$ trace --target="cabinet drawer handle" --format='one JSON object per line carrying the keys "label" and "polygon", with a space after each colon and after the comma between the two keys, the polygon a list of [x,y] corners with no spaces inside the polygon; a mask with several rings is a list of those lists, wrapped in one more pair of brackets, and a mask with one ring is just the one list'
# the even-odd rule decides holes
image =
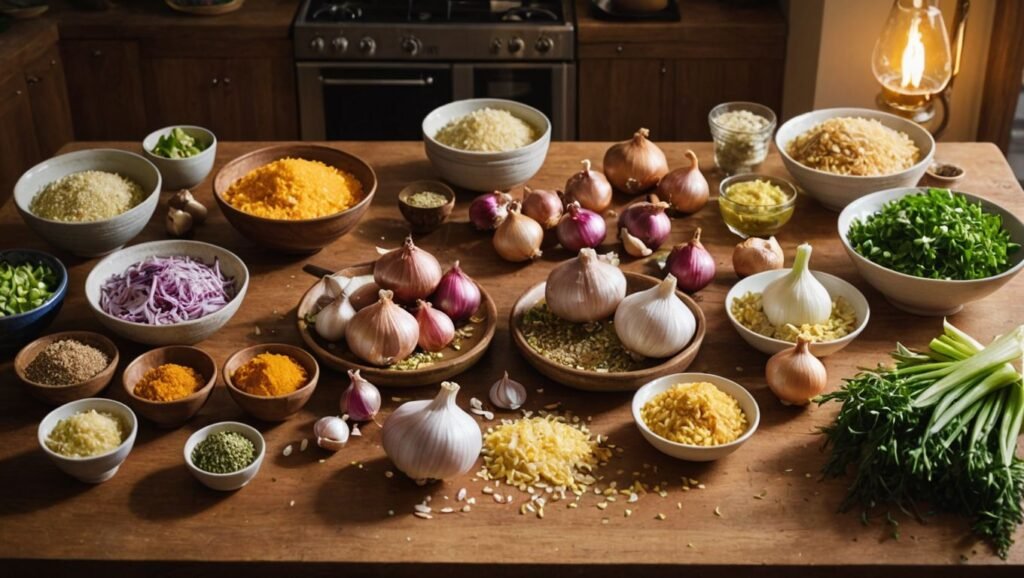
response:
{"label": "cabinet drawer handle", "polygon": [[95,57],[102,57],[104,54],[102,50],[98,49],[97,49],[93,51],[92,55]]}
{"label": "cabinet drawer handle", "polygon": [[666,66],[662,66],[660,70],[661,75],[662,74],[666,74],[667,72],[667,68]]}
{"label": "cabinet drawer handle", "polygon": [[39,83],[41,80],[41,78],[37,76],[27,76],[26,79],[27,84],[32,85]]}
{"label": "cabinet drawer handle", "polygon": [[222,82],[223,82],[224,85],[230,85],[231,81],[230,77],[224,77]]}
{"label": "cabinet drawer handle", "polygon": [[213,86],[217,86],[219,82],[219,79],[215,77],[211,80],[211,85]]}
{"label": "cabinet drawer handle", "polygon": [[51,59],[50,64],[52,66],[56,66],[57,64],[57,60],[55,59]]}
{"label": "cabinet drawer handle", "polygon": [[23,91],[19,89],[18,88],[15,92],[15,95],[18,96],[22,95]]}

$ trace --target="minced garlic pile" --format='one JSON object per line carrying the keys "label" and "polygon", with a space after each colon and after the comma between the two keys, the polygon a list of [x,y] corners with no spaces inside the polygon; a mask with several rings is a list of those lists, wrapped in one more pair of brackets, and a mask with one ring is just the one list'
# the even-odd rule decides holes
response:
{"label": "minced garlic pile", "polygon": [[674,442],[698,446],[712,446],[725,444],[737,440],[746,430],[748,425],[747,418],[736,399],[706,381],[677,384],[655,396],[644,405],[641,411],[642,420],[655,434]]}
{"label": "minced garlic pile", "polygon": [[283,158],[255,169],[234,182],[223,195],[228,204],[246,213],[259,217],[280,220],[305,220],[332,215],[352,207],[363,198],[362,184],[354,175],[318,161],[290,158]]}
{"label": "minced garlic pile", "polygon": [[48,436],[45,442],[49,449],[65,457],[82,458],[94,456],[114,450],[122,443],[125,433],[121,420],[112,414],[93,409],[61,419]]}
{"label": "minced garlic pile", "polygon": [[450,121],[437,132],[434,137],[438,142],[453,148],[470,151],[491,152],[506,151],[524,147],[537,139],[536,131],[531,125],[506,110],[487,108],[482,108]]}
{"label": "minced garlic pile", "polygon": [[796,325],[787,324],[778,328],[771,324],[764,312],[761,293],[750,292],[733,300],[730,311],[740,324],[761,335],[793,343],[800,337],[812,343],[838,340],[851,333],[857,326],[857,316],[851,304],[841,296],[833,299],[831,315],[825,323]]}

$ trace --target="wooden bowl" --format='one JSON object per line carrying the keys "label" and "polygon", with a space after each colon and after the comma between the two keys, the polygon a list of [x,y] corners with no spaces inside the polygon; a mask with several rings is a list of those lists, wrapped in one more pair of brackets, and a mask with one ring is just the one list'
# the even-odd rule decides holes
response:
{"label": "wooden bowl", "polygon": [[[445,358],[428,366],[412,370],[397,370],[368,365],[353,354],[343,342],[329,343],[318,335],[305,321],[306,315],[312,311],[320,294],[317,290],[320,284],[314,284],[303,296],[298,305],[297,321],[300,334],[307,347],[326,365],[340,371],[359,369],[363,377],[378,386],[404,387],[415,387],[433,384],[449,379],[467,370],[479,361],[486,351],[494,335],[497,325],[497,309],[495,303],[483,287],[478,285],[481,292],[481,305],[475,315],[485,318],[476,326],[472,336],[462,340],[460,350],[456,351],[450,347],[443,350]],[[343,269],[337,273],[346,276],[372,275],[373,264],[362,264]]]}
{"label": "wooden bowl", "polygon": [[241,8],[244,4],[244,0],[232,0],[223,4],[207,5],[189,5],[179,4],[172,0],[165,0],[165,3],[174,10],[185,13],[202,16],[215,16],[233,12]]}
{"label": "wooden bowl", "polygon": [[[294,415],[308,402],[316,387],[319,376],[319,367],[313,356],[300,347],[278,343],[268,343],[244,348],[231,355],[224,364],[222,372],[225,383],[232,398],[246,412],[259,419],[266,421],[282,421]],[[266,352],[287,355],[291,357],[306,370],[308,378],[307,383],[292,393],[280,396],[267,397],[249,394],[237,388],[233,381],[233,374],[241,366],[257,355]]]}
{"label": "wooden bowl", "polygon": [[[699,350],[706,332],[705,316],[694,300],[684,293],[677,290],[676,295],[692,312],[696,321],[696,329],[693,340],[681,351],[669,359],[648,360],[649,365],[629,372],[598,372],[575,369],[554,362],[535,351],[527,342],[520,328],[520,322],[523,315],[544,299],[546,282],[541,282],[525,291],[514,304],[509,321],[513,339],[520,352],[532,366],[545,376],[557,382],[577,389],[589,391],[634,391],[656,378],[666,374],[681,373],[692,363]],[[627,295],[650,288],[658,284],[660,280],[650,276],[624,271],[627,283]]]}
{"label": "wooden bowl", "polygon": [[[191,419],[205,404],[213,390],[217,377],[217,367],[213,358],[203,350],[191,346],[173,345],[154,349],[137,357],[125,369],[122,376],[122,385],[128,397],[129,403],[133,410],[161,427],[175,427]],[[146,399],[135,394],[136,385],[148,370],[168,363],[172,363],[192,368],[206,380],[202,387],[186,397],[170,401],[157,401]]]}
{"label": "wooden bowl", "polygon": [[[420,180],[411,183],[401,190],[398,196],[398,205],[401,213],[410,224],[411,230],[415,232],[430,232],[439,227],[450,215],[455,205],[456,195],[450,187],[438,181],[426,180]],[[408,204],[407,199],[411,196],[424,191],[430,191],[444,195],[448,201],[442,206],[429,208],[419,207]]]}
{"label": "wooden bowl", "polygon": [[[278,145],[256,150],[233,159],[217,172],[213,184],[215,200],[228,221],[244,236],[252,241],[268,248],[287,253],[310,253],[315,252],[330,244],[354,228],[371,204],[378,182],[376,175],[368,164],[355,156],[337,149],[322,146],[301,144],[297,145]],[[286,157],[318,161],[354,175],[363,186],[363,199],[353,207],[334,214],[312,219],[292,220],[269,219],[248,214],[230,205],[223,196],[233,182],[257,168]]]}
{"label": "wooden bowl", "polygon": [[[108,385],[116,370],[119,360],[119,351],[110,339],[98,333],[87,331],[65,331],[44,336],[32,341],[20,350],[14,361],[15,373],[25,385],[29,394],[41,402],[51,405],[57,406],[84,398],[94,397]],[[105,353],[110,360],[108,366],[95,376],[83,382],[68,386],[50,386],[30,380],[25,372],[28,365],[50,344],[63,339],[73,339],[96,348]]]}

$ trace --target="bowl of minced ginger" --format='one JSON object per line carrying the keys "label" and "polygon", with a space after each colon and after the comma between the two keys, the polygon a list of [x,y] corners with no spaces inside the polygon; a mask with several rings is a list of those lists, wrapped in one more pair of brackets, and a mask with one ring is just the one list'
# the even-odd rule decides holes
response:
{"label": "bowl of minced ginger", "polygon": [[279,145],[256,150],[233,159],[217,172],[213,185],[215,199],[227,219],[243,236],[267,248],[288,253],[312,253],[335,241],[354,227],[369,207],[377,187],[377,178],[372,168],[358,157],[338,149],[316,145]]}

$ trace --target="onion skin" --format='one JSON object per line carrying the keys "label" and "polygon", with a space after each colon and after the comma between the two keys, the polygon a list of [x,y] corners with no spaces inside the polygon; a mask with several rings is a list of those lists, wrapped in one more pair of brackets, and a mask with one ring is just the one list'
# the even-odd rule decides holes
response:
{"label": "onion skin", "polygon": [[632,204],[625,208],[620,215],[618,223],[620,229],[625,228],[634,237],[640,241],[648,248],[652,250],[659,248],[671,232],[671,220],[664,211],[669,207],[668,203],[660,202],[656,197],[651,201],[644,201]]}
{"label": "onion skin", "polygon": [[613,188],[603,173],[591,169],[591,164],[589,160],[582,160],[583,169],[569,178],[566,183],[562,199],[566,205],[574,201],[579,203],[582,207],[598,213],[603,213],[611,206],[613,194]]}
{"label": "onion skin", "polygon": [[563,213],[562,201],[556,192],[524,187],[524,197],[522,203],[522,213],[538,222],[544,230],[548,230],[556,226]]}
{"label": "onion skin", "polygon": [[782,350],[770,358],[766,366],[766,382],[773,393],[786,405],[807,405],[812,398],[823,392],[827,384],[827,372],[822,362],[809,352],[809,342],[799,337],[796,344],[793,348]]}
{"label": "onion skin", "polygon": [[480,290],[476,283],[461,270],[460,261],[456,261],[450,270],[444,274],[431,300],[435,307],[446,314],[455,322],[460,322],[469,318],[479,307],[482,299]]}
{"label": "onion skin", "polygon": [[582,248],[594,248],[601,244],[604,240],[607,232],[604,218],[599,214],[581,207],[578,203],[574,202],[569,205],[556,230],[560,244],[566,249],[577,254]]}
{"label": "onion skin", "polygon": [[656,186],[669,171],[667,160],[663,151],[648,139],[649,130],[641,127],[631,139],[611,146],[605,153],[603,167],[607,179],[616,190],[632,195],[640,194]]}
{"label": "onion skin", "polygon": [[494,230],[504,221],[508,213],[508,206],[512,199],[510,195],[500,191],[493,191],[479,196],[473,200],[468,210],[470,220],[477,230]]}
{"label": "onion skin", "polygon": [[668,257],[666,263],[666,269],[677,278],[679,288],[687,292],[696,292],[707,286],[715,278],[716,268],[714,259],[700,241],[701,229],[697,228],[692,239],[687,243],[675,246]]}
{"label": "onion skin", "polygon": [[699,168],[699,162],[695,153],[691,150],[686,150],[685,154],[690,160],[691,166],[673,170],[664,176],[658,184],[656,192],[661,198],[667,199],[674,209],[682,213],[690,214],[699,211],[707,204],[709,197],[709,185]]}

